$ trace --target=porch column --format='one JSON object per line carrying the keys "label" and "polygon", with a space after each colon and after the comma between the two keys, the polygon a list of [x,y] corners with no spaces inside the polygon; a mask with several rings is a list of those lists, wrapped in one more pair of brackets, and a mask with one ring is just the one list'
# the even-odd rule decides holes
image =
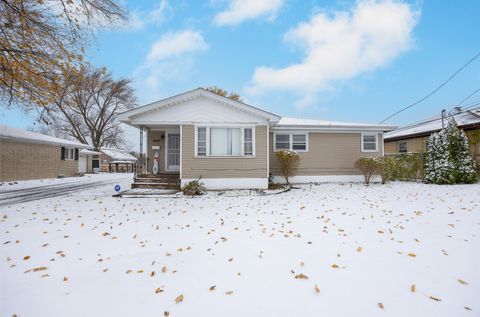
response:
{"label": "porch column", "polygon": [[139,155],[140,163],[142,168],[141,169],[141,173],[145,173],[144,159],[143,150],[143,127],[140,127],[139,131],[140,131]]}

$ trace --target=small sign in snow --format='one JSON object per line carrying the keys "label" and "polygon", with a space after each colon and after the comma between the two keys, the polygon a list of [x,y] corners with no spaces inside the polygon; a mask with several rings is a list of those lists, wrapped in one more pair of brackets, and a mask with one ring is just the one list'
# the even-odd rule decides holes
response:
{"label": "small sign in snow", "polygon": [[114,188],[116,192],[119,192],[121,188],[120,185],[117,184]]}

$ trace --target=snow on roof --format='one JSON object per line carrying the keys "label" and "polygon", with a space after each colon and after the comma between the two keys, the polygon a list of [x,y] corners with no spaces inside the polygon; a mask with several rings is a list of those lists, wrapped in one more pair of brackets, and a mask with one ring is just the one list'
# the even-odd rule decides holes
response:
{"label": "snow on roof", "polygon": [[[442,124],[441,115],[434,117],[409,126],[402,127],[396,130],[386,133],[384,137],[385,140],[421,134],[428,134],[442,129]],[[453,115],[457,123],[457,125],[461,127],[480,123],[480,107],[468,110],[464,110]]]}
{"label": "snow on roof", "polygon": [[380,125],[361,123],[342,122],[334,121],[318,120],[310,119],[306,119],[287,117],[282,117],[276,125],[279,128],[288,126],[289,127],[310,127],[314,128],[316,127],[321,128],[325,127],[352,128],[360,128],[358,129],[367,128],[376,128],[385,131],[392,130],[395,128],[394,126]]}
{"label": "snow on roof", "polygon": [[86,149],[84,149],[80,151],[80,154],[91,155],[100,155],[103,153],[95,151]]}
{"label": "snow on roof", "polygon": [[68,146],[78,148],[93,148],[89,145],[77,142],[59,138],[47,135],[25,130],[20,129],[0,124],[0,138],[5,139],[9,139],[22,141],[27,142],[44,144],[48,144],[64,146]]}
{"label": "snow on roof", "polygon": [[111,158],[114,162],[136,162],[137,158],[126,151],[115,149],[101,149],[100,151],[104,154]]}

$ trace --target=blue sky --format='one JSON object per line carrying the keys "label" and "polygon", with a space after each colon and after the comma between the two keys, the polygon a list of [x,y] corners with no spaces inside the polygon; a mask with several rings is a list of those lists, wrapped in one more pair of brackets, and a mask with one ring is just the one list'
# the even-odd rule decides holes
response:
{"label": "blue sky", "polygon": [[[99,32],[88,53],[88,59],[95,65],[108,67],[116,78],[131,78],[140,104],[155,101],[193,88],[215,85],[238,92],[246,102],[285,116],[315,118],[331,120],[376,123],[402,107],[422,97],[437,86],[480,50],[480,18],[480,0],[383,1],[243,0],[177,1],[154,0],[150,1],[123,1],[131,16],[129,25]],[[450,109],[466,96],[480,86],[480,59],[473,63],[433,97],[387,122],[396,125],[403,125],[437,114],[444,108]],[[33,118],[15,109],[7,110],[1,107],[0,122],[23,128],[31,127]],[[480,100],[480,92],[465,103]]]}

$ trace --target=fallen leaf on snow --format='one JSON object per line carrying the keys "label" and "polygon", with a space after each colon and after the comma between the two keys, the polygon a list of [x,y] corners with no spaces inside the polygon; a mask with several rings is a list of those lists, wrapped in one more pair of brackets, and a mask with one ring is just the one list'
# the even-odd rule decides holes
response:
{"label": "fallen leaf on snow", "polygon": [[216,285],[214,285],[210,287],[209,290],[210,291],[214,291],[216,287]]}
{"label": "fallen leaf on snow", "polygon": [[460,279],[458,279],[458,282],[464,285],[468,285],[469,284],[465,281]]}
{"label": "fallen leaf on snow", "polygon": [[380,309],[384,309],[384,307],[383,303],[379,302],[378,305],[378,306]]}
{"label": "fallen leaf on snow", "polygon": [[301,273],[296,275],[295,274],[295,279],[308,279],[308,276],[304,275],[306,274]]}
{"label": "fallen leaf on snow", "polygon": [[435,301],[441,301],[441,299],[433,296],[429,296],[429,298]]}
{"label": "fallen leaf on snow", "polygon": [[412,284],[410,288],[411,292],[415,292],[416,290],[416,285],[414,284]]}
{"label": "fallen leaf on snow", "polygon": [[184,297],[183,294],[180,294],[175,300],[176,304],[177,304],[183,301]]}
{"label": "fallen leaf on snow", "polygon": [[316,293],[320,293],[320,290],[318,286],[316,285],[315,284],[315,288],[314,288]]}

